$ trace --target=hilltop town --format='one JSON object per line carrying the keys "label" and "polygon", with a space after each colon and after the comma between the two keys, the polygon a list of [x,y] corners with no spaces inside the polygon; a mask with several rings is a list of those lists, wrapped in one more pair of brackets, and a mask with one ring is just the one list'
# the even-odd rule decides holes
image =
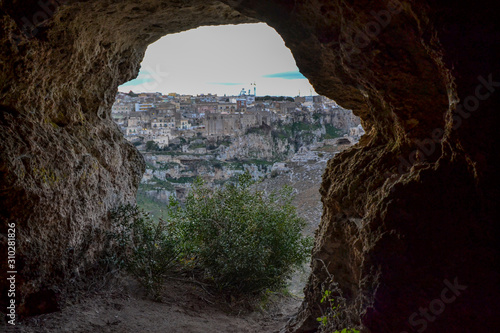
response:
{"label": "hilltop town", "polygon": [[[305,163],[318,163],[322,165],[338,151],[357,142],[364,132],[359,119],[352,112],[341,107],[334,101],[322,96],[286,97],[258,97],[243,89],[239,96],[189,95],[150,93],[117,93],[115,102],[112,108],[112,117],[120,127],[126,139],[136,146],[145,158],[147,168],[139,187],[138,202],[153,213],[160,214],[162,204],[172,196],[182,200],[196,177],[201,177],[207,182],[216,186],[235,179],[240,173],[249,172],[255,180],[275,177],[279,174],[293,172],[293,166]],[[321,172],[312,181],[319,186]]]}
{"label": "hilltop town", "polygon": [[118,93],[112,109],[112,116],[115,121],[122,129],[128,141],[145,143],[152,140],[159,148],[166,148],[170,143],[179,144],[181,138],[203,137],[213,141],[219,140],[223,137],[234,137],[243,133],[250,128],[264,125],[271,126],[278,123],[285,124],[294,122],[298,118],[306,118],[315,114],[329,117],[326,123],[331,123],[347,135],[354,137],[360,137],[359,120],[354,116],[347,120],[345,113],[349,110],[343,109],[334,101],[323,96],[287,97],[256,97],[243,89],[239,96],[196,95],[180,95],[173,93],[166,95],[159,93]]}

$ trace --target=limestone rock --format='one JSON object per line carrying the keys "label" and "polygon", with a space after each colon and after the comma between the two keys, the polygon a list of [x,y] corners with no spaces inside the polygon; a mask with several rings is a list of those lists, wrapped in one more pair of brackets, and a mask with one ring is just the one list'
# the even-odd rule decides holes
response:
{"label": "limestone rock", "polygon": [[[147,45],[161,36],[205,25],[264,21],[277,30],[293,53],[299,68],[320,93],[355,111],[367,133],[356,146],[335,156],[328,164],[321,191],[324,211],[314,247],[312,269],[302,310],[288,329],[299,332],[315,332],[320,311],[320,286],[328,277],[319,259],[323,261],[348,301],[340,325],[363,324],[365,333],[411,331],[410,316],[440,297],[446,281],[457,280],[468,287],[432,321],[424,321],[428,332],[492,332],[498,329],[499,274],[495,227],[498,222],[497,111],[499,103],[498,20],[488,1],[467,2],[395,0],[354,1],[326,0],[223,0],[69,1],[47,7],[31,0],[1,2],[0,97],[0,142],[1,272],[6,272],[6,238],[8,222],[17,224],[17,302],[20,315],[52,311],[55,300],[77,284],[94,265],[110,207],[133,200],[145,163],[134,148],[124,141],[109,113],[118,86],[136,76]],[[6,279],[0,283],[2,298],[1,307],[5,310]]]}

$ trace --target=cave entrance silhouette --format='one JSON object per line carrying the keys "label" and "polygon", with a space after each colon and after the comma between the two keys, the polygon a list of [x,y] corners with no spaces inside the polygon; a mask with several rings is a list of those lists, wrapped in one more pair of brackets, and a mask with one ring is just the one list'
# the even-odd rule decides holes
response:
{"label": "cave entrance silhouette", "polygon": [[[125,141],[110,116],[118,86],[136,77],[147,46],[165,35],[209,25],[265,22],[279,33],[294,56],[299,71],[310,80],[317,93],[333,99],[359,116],[366,131],[359,145],[338,155],[326,168],[321,189],[324,210],[313,253],[330,271],[326,272],[319,261],[314,261],[302,308],[290,327],[299,332],[313,331],[318,327],[320,289],[331,273],[348,301],[341,314],[339,326],[362,325],[372,332],[404,332],[413,328],[407,319],[422,305],[427,305],[441,293],[444,279],[466,283],[469,289],[433,321],[429,330],[458,332],[495,331],[492,310],[498,307],[499,293],[495,230],[498,175],[494,155],[497,133],[498,80],[494,74],[499,72],[497,18],[486,2],[455,4],[427,1],[324,1],[240,0],[134,1],[39,2],[22,0],[14,4],[3,2],[1,72],[0,165],[2,235],[7,233],[9,223],[15,223],[18,267],[17,302],[20,315],[43,307],[43,301],[29,296],[61,293],[91,269],[107,226],[109,209],[133,199],[144,170],[143,158]],[[428,147],[434,142],[433,154],[419,154],[422,142]],[[411,166],[397,170],[403,158]],[[5,292],[9,288],[5,279],[0,285]],[[7,242],[2,241],[2,253],[7,253]],[[7,271],[6,262],[2,260],[2,270]],[[3,297],[2,306],[9,304]]]}

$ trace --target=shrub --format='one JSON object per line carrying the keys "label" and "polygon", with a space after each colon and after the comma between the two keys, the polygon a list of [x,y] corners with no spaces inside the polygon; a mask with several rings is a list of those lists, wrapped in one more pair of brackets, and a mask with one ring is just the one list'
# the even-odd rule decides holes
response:
{"label": "shrub", "polygon": [[154,141],[147,141],[146,144],[146,150],[149,151],[158,151],[159,149],[159,148],[158,144]]}
{"label": "shrub", "polygon": [[[137,279],[155,299],[159,299],[161,292],[163,283],[166,275],[173,270],[178,258],[182,240],[178,225],[173,222],[168,223],[162,220],[154,221],[148,214],[134,206],[130,205],[126,205],[119,208],[111,213],[114,224],[112,235],[117,244],[118,254],[116,262],[118,266],[123,267]],[[176,209],[176,205],[172,205],[170,208],[173,213]]]}
{"label": "shrub", "polygon": [[337,138],[342,136],[342,131],[339,129],[331,125],[327,124],[325,127],[326,134],[324,135],[323,139],[332,139]]}
{"label": "shrub", "polygon": [[324,262],[320,260],[329,276],[329,278],[321,284],[322,295],[320,302],[323,315],[316,320],[321,324],[317,332],[326,333],[359,333],[360,331],[355,328],[357,325],[355,320],[359,317],[355,311],[348,309],[346,299],[343,297],[342,292],[338,285],[334,280],[332,275],[327,271]]}
{"label": "shrub", "polygon": [[123,206],[112,213],[113,229],[112,235],[118,249],[114,258],[117,265],[126,268],[157,300],[160,296],[165,278],[180,269],[201,272],[201,277],[206,281],[210,281],[221,291],[237,294],[246,293],[255,293],[268,289],[277,289],[283,287],[286,279],[308,259],[313,239],[302,235],[301,231],[305,225],[305,221],[297,216],[295,208],[291,203],[293,197],[291,188],[286,187],[267,196],[262,192],[251,189],[251,176],[247,173],[240,176],[234,184],[227,184],[223,187],[212,189],[206,186],[200,178],[196,179],[192,189],[188,195],[184,206],[173,200],[165,207],[167,221],[160,220],[156,222],[150,216],[134,206]]}
{"label": "shrub", "polygon": [[185,241],[190,244],[189,249],[197,264],[204,272],[206,277],[212,280],[219,289],[239,293],[258,292],[268,288],[272,289],[282,287],[286,278],[308,258],[312,240],[300,234],[306,222],[297,216],[295,208],[291,203],[293,197],[291,188],[285,188],[268,196],[261,192],[250,189],[251,177],[248,173],[240,176],[237,184],[229,184],[222,188],[211,190],[199,178],[194,184],[192,192],[188,195],[184,211],[184,217],[187,224],[185,230],[190,237]]}

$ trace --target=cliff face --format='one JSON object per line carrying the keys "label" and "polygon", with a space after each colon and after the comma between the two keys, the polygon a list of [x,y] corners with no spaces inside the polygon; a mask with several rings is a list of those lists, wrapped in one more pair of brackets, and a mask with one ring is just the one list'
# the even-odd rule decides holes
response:
{"label": "cliff face", "polygon": [[255,134],[251,133],[234,138],[229,146],[220,150],[219,158],[223,160],[228,160],[236,158],[249,158],[273,160],[278,158],[285,161],[287,158],[292,156],[295,151],[295,147],[289,143],[287,139],[273,138],[270,131],[266,133]]}
{"label": "cliff face", "polygon": [[[316,330],[321,286],[328,278],[323,262],[347,300],[339,325],[362,324],[367,332],[399,332],[427,328],[426,332],[494,331],[494,310],[499,298],[494,226],[497,219],[498,180],[494,165],[498,98],[498,22],[488,4],[479,2],[458,5],[453,2],[380,1],[282,0],[167,1],[69,1],[60,6],[27,0],[1,3],[0,98],[0,191],[2,254],[7,252],[7,223],[16,222],[18,313],[33,314],[57,308],[57,297],[89,269],[99,248],[101,230],[106,230],[108,209],[132,200],[145,165],[136,150],[124,141],[109,114],[117,86],[136,76],[147,45],[164,35],[204,25],[264,21],[276,29],[294,55],[299,68],[320,93],[355,111],[367,132],[359,145],[336,156],[328,165],[321,190],[324,211],[313,254],[312,271],[301,312],[288,329],[303,332]],[[1,279],[2,296],[6,295],[6,279]],[[419,312],[419,307],[431,309],[427,317]],[[444,291],[454,287],[455,296]],[[7,271],[4,255],[1,270]],[[467,289],[447,285],[456,283]]]}
{"label": "cliff face", "polygon": [[329,124],[338,129],[342,130],[343,133],[349,133],[350,128],[357,127],[360,123],[360,119],[356,116],[349,110],[343,109],[339,109],[338,111],[332,114],[325,115],[323,122],[325,124]]}

